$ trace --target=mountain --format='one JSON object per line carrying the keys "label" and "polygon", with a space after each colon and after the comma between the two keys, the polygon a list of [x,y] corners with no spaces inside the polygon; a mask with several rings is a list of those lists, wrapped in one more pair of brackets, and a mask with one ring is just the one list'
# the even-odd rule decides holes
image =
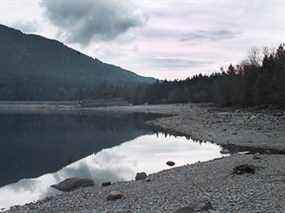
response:
{"label": "mountain", "polygon": [[153,83],[156,79],[143,77],[114,65],[104,63],[97,59],[92,58],[73,49],[66,46],[62,43],[58,41],[48,39],[38,35],[29,35],[0,24],[0,100],[66,100],[77,99],[94,94],[99,87],[102,88],[102,85],[128,85],[144,83]]}

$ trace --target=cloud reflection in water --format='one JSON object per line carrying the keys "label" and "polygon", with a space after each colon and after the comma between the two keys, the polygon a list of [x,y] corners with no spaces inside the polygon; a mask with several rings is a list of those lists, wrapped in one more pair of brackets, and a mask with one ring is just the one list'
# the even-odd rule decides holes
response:
{"label": "cloud reflection in water", "polygon": [[121,181],[132,180],[137,172],[155,173],[169,168],[165,163],[170,160],[175,162],[176,166],[180,166],[194,163],[200,161],[207,161],[224,156],[220,153],[221,147],[217,145],[209,143],[199,143],[189,140],[184,137],[165,136],[164,134],[151,134],[142,136],[109,149],[105,149],[96,154],[91,155],[72,164],[53,174],[47,174],[34,179],[24,179],[16,183],[0,188],[0,208],[8,208],[14,205],[20,205],[59,193],[48,186],[55,184],[69,177],[78,177],[93,178],[97,184],[107,181]]}

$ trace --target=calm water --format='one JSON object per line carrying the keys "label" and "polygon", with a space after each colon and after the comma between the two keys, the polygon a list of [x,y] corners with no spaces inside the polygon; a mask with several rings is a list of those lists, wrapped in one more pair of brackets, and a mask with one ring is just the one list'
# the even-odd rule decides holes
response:
{"label": "calm water", "polygon": [[0,208],[8,208],[14,205],[20,205],[59,193],[49,186],[70,177],[84,177],[94,179],[96,183],[108,181],[117,181],[132,180],[137,172],[153,173],[169,168],[165,163],[170,160],[174,161],[177,166],[194,163],[198,161],[205,161],[221,157],[221,147],[210,143],[198,143],[183,137],[177,137],[160,133],[145,127],[142,122],[147,118],[140,116],[113,118],[104,116],[86,115],[0,115],[0,127],[1,131],[0,140],[1,145],[0,156],[0,167],[1,171],[0,180]]}

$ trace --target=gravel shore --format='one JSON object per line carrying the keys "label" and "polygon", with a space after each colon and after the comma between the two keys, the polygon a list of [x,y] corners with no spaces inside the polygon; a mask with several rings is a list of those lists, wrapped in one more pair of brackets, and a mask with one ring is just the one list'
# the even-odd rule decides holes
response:
{"label": "gravel shore", "polygon": [[[183,207],[189,207],[187,212],[207,212],[218,213],[239,212],[243,213],[252,212],[285,212],[285,155],[265,154],[267,150],[272,149],[282,153],[285,149],[285,113],[280,110],[255,110],[251,109],[246,111],[230,109],[221,109],[208,105],[187,104],[183,105],[108,107],[92,109],[80,109],[84,112],[117,113],[155,113],[173,115],[169,117],[164,117],[147,122],[148,124],[162,129],[189,136],[197,140],[208,141],[223,145],[244,146],[248,148],[259,148],[266,151],[261,155],[245,155],[235,154],[229,157],[204,163],[200,163],[172,169],[148,176],[151,182],[145,180],[117,183],[107,187],[96,186],[79,190],[20,207],[13,207],[9,212],[80,212],[84,213],[105,212],[172,213]],[[255,165],[256,174],[233,175],[233,168],[243,164]],[[107,201],[107,196],[113,191],[122,192],[123,198],[115,201]]]}
{"label": "gravel shore", "polygon": [[[236,154],[229,158],[225,158],[203,163],[199,163],[169,170],[154,174],[149,176],[150,182],[144,180],[138,181],[117,183],[108,187],[102,187],[98,186],[82,189],[53,198],[44,200],[34,204],[29,204],[25,206],[12,208],[9,212],[80,212],[84,213],[103,212],[110,212],[167,213],[171,213],[182,207],[191,207],[199,203],[210,204],[211,210],[196,212],[221,212],[225,213],[232,212],[285,212],[285,157],[282,155],[260,155],[259,159],[255,159],[254,155],[240,155]],[[243,164],[248,164],[256,166],[256,174],[233,175],[232,172],[234,167]],[[111,191],[118,191],[124,194],[124,198],[116,201],[107,201],[107,197]]]}
{"label": "gravel shore", "polygon": [[265,149],[272,149],[279,150],[285,153],[285,111],[276,109],[256,109],[250,108],[246,110],[227,108],[217,108],[210,104],[180,104],[176,105],[137,106],[99,108],[88,111],[118,114],[123,113],[153,113],[173,115],[149,121],[148,124],[171,132],[189,136],[194,140],[203,141],[207,141],[222,145],[231,145],[242,146]]}

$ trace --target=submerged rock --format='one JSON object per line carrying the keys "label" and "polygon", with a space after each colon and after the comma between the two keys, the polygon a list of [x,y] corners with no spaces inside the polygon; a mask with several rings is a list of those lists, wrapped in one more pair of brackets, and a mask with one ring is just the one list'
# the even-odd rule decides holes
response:
{"label": "submerged rock", "polygon": [[135,179],[136,181],[143,180],[147,178],[147,174],[144,172],[140,172],[142,173],[137,173]]}
{"label": "submerged rock", "polygon": [[175,162],[171,161],[169,161],[166,163],[168,166],[172,166],[171,167],[175,165]]}
{"label": "submerged rock", "polygon": [[252,165],[245,164],[243,165],[238,166],[233,169],[233,174],[239,175],[248,174],[255,174],[256,167]]}
{"label": "submerged rock", "polygon": [[126,196],[122,193],[118,191],[113,191],[111,192],[110,193],[107,197],[108,202],[109,201],[113,201],[121,199]]}
{"label": "submerged rock", "polygon": [[90,179],[84,178],[78,178],[74,177],[76,178],[69,178],[57,184],[51,186],[51,187],[56,189],[60,191],[66,192],[70,192],[80,188],[86,187],[90,187],[95,185],[94,181]]}

